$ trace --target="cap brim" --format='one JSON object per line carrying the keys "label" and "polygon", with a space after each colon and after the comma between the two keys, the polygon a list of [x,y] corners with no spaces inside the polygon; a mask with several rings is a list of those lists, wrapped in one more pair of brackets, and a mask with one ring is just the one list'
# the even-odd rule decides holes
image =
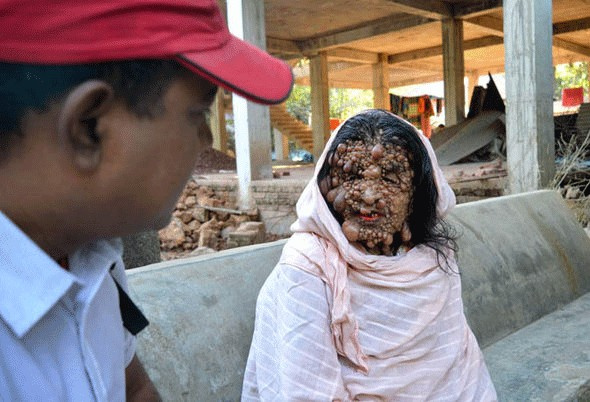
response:
{"label": "cap brim", "polygon": [[229,40],[220,48],[192,53],[184,53],[176,56],[177,60],[185,67],[216,84],[252,101],[264,104],[278,104],[287,99],[290,94],[293,84],[293,75],[290,67],[284,62],[270,55],[264,51],[232,35]]}

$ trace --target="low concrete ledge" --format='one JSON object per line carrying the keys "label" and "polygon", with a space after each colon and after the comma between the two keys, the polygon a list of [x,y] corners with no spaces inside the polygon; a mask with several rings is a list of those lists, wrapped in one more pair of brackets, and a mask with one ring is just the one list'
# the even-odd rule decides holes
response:
{"label": "low concrete ledge", "polygon": [[286,240],[276,242],[233,249],[209,255],[165,262],[127,271],[131,296],[138,304],[150,321],[148,328],[139,335],[138,354],[165,401],[238,401],[241,390],[242,380],[254,326],[255,304],[258,291],[277,261]]}
{"label": "low concrete ledge", "polygon": [[[517,368],[504,374],[508,367],[525,362],[524,357],[510,350],[521,348],[531,357],[528,361],[541,364],[540,369],[566,374],[565,366],[585,363],[586,370],[590,365],[585,344],[577,357],[569,351],[570,337],[583,336],[583,326],[569,327],[563,322],[576,321],[586,305],[567,304],[590,291],[590,240],[556,192],[541,191],[459,205],[449,219],[463,233],[459,241],[458,262],[462,272],[463,294],[467,318],[485,351],[491,374],[502,400],[534,400],[539,394],[543,401],[568,393],[569,389],[590,379],[585,371],[574,369],[568,373],[582,376],[567,384],[552,380],[542,389],[535,385],[549,378],[534,366],[525,371]],[[243,373],[253,330],[255,302],[260,287],[278,260],[285,240],[277,242],[241,248],[189,259],[170,261],[128,271],[131,294],[151,321],[151,325],[139,336],[138,353],[165,400],[239,401]],[[547,316],[566,305],[562,315]],[[547,333],[535,338],[528,331]],[[548,324],[531,323],[542,317]],[[557,326],[554,333],[548,332],[552,324]],[[555,360],[556,366],[542,366]],[[517,389],[513,386],[520,382],[523,386]],[[551,355],[562,355],[563,361]],[[587,303],[586,295],[579,303]]]}
{"label": "low concrete ledge", "polygon": [[579,388],[590,379],[590,292],[571,303],[491,345],[483,350],[487,365],[497,389],[499,400],[504,401],[564,401],[568,400],[579,402],[589,400],[585,399],[579,401],[574,398]]}
{"label": "low concrete ledge", "polygon": [[559,194],[553,191],[538,191],[461,204],[453,212],[449,220],[462,235],[459,241],[458,264],[462,273],[464,307],[471,327],[479,342],[484,347],[496,341],[570,302],[590,290],[590,241]]}

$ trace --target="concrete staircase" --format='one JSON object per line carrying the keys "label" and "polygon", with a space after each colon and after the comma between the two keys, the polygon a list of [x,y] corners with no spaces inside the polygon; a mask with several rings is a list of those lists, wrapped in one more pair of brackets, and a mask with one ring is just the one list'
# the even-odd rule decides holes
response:
{"label": "concrete staircase", "polygon": [[299,147],[311,152],[313,151],[312,131],[310,127],[299,120],[286,110],[285,103],[277,105],[270,106],[270,113],[271,125],[291,140],[295,141]]}

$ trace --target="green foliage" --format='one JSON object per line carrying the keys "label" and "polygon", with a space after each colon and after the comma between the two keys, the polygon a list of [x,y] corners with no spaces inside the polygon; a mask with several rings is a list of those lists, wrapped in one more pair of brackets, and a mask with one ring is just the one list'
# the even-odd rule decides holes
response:
{"label": "green foliage", "polygon": [[303,122],[308,124],[310,114],[311,110],[311,91],[310,86],[294,85],[292,92],[289,98],[287,99],[286,104],[287,111]]}
{"label": "green foliage", "polygon": [[[371,90],[333,88],[329,90],[329,113],[331,118],[344,119],[362,110],[373,107],[373,94]],[[295,85],[290,97],[286,102],[286,107],[288,111],[304,123],[308,124],[311,111],[311,89],[307,86]]]}
{"label": "green foliage", "polygon": [[362,110],[373,107],[373,92],[370,90],[334,88],[330,90],[330,118],[345,119]]}
{"label": "green foliage", "polygon": [[561,99],[562,90],[565,88],[580,87],[584,87],[587,91],[589,86],[588,78],[588,62],[575,62],[573,63],[557,65],[554,69],[554,99]]}

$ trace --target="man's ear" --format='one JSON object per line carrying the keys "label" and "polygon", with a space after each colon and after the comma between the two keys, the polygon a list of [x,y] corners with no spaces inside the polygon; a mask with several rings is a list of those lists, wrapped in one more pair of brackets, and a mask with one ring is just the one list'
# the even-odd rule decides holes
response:
{"label": "man's ear", "polygon": [[95,170],[100,164],[102,153],[102,133],[96,132],[97,120],[111,107],[114,97],[114,92],[112,86],[103,81],[95,80],[88,80],[71,90],[63,102],[58,121],[58,133],[60,142],[71,152],[72,161],[77,168],[87,172]]}

